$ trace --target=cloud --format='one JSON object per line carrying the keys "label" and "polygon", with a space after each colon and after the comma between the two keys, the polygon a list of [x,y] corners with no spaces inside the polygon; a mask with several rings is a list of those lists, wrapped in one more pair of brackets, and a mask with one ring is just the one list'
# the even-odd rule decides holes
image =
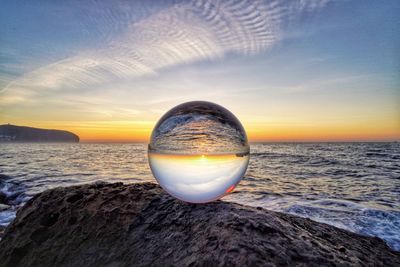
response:
{"label": "cloud", "polygon": [[[187,2],[176,3],[130,24],[124,26],[124,30],[118,30],[119,35],[115,37],[108,34],[104,45],[78,53],[74,56],[50,64],[28,73],[7,84],[1,92],[0,104],[12,104],[43,93],[43,91],[81,89],[120,80],[126,80],[146,75],[154,75],[163,68],[203,60],[212,60],[224,57],[228,53],[235,53],[243,55],[254,55],[266,50],[275,44],[281,38],[283,22],[300,12],[313,10],[324,6],[329,1],[325,0],[317,1],[294,1],[289,4],[285,1],[259,1],[241,0],[229,1],[196,0]],[[107,15],[105,19],[109,24],[117,24],[108,26],[107,31],[114,28],[122,29],[118,19],[111,19]],[[96,6],[100,11],[102,6]]]}
{"label": "cloud", "polygon": [[369,81],[369,79],[377,80],[379,77],[372,77],[375,75],[369,74],[361,74],[359,75],[351,75],[341,76],[329,78],[325,77],[322,79],[317,79],[309,81],[305,83],[293,86],[289,86],[285,88],[280,88],[281,91],[292,93],[296,93],[313,92],[323,90],[329,90],[333,85],[336,91],[338,87],[345,90],[355,82],[359,83],[361,81]]}

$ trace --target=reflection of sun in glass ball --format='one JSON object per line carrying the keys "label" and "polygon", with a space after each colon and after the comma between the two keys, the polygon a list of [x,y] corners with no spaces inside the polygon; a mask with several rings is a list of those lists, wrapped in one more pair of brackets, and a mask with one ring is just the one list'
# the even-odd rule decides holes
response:
{"label": "reflection of sun in glass ball", "polygon": [[220,198],[232,191],[242,178],[247,168],[249,159],[249,147],[245,131],[238,119],[228,110],[214,103],[199,101],[194,101],[179,105],[170,110],[159,120],[152,133],[149,148],[149,163],[154,176],[161,186],[169,193],[177,198],[188,202],[199,203],[212,201]]}

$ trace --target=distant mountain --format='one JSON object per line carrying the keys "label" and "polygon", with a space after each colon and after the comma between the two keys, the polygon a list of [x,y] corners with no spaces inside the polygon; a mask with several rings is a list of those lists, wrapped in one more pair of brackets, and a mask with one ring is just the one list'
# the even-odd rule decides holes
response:
{"label": "distant mountain", "polygon": [[0,125],[0,142],[79,142],[79,136],[73,133],[67,131],[59,130],[55,130],[35,128],[23,126],[19,126],[7,124],[5,125]]}

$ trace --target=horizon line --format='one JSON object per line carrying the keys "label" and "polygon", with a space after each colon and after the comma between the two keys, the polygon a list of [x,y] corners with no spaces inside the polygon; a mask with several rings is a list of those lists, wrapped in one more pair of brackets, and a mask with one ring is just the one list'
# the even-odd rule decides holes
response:
{"label": "horizon line", "polygon": [[[389,140],[279,140],[273,141],[275,140],[255,141],[249,141],[249,144],[254,144],[277,143],[395,143],[400,142],[400,139],[393,139]],[[121,140],[115,140],[111,141],[105,140],[82,140],[78,143],[91,144],[126,144],[149,144],[149,142],[147,141]]]}

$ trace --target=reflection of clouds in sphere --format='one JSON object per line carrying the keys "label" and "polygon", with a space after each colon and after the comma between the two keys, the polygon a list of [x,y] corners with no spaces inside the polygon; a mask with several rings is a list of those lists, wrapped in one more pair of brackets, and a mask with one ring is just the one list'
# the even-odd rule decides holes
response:
{"label": "reflection of clouds in sphere", "polygon": [[221,106],[208,102],[195,101],[182,104],[172,109],[163,116],[154,128],[149,146],[149,158],[150,166],[155,177],[162,187],[172,195],[185,201],[198,203],[211,201],[219,198],[233,190],[246,171],[249,159],[249,147],[245,131],[236,117],[230,112]]}

